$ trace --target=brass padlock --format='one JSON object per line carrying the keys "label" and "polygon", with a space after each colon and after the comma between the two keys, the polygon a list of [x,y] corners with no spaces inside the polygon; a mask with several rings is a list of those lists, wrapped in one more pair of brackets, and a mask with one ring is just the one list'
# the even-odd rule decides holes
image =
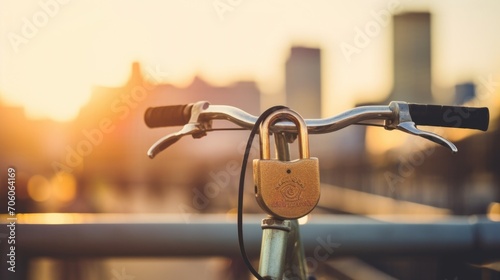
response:
{"label": "brass padlock", "polygon": [[[253,162],[253,171],[255,185],[256,199],[263,210],[274,217],[285,219],[297,219],[306,215],[314,209],[318,202],[320,197],[319,163],[317,158],[309,158],[309,143],[307,127],[302,117],[297,113],[290,109],[282,109],[274,112],[261,123],[260,130],[260,137],[261,159],[255,159]],[[275,122],[285,119],[291,121],[297,126],[298,132],[300,159],[289,161],[282,161],[270,158],[270,150],[269,129]]]}

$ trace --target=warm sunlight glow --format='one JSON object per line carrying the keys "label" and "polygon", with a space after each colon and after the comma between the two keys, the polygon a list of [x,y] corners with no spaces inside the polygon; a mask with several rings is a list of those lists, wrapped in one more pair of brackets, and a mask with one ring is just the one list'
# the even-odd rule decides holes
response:
{"label": "warm sunlight glow", "polygon": [[31,213],[29,214],[18,214],[18,219],[19,223],[30,224],[69,224],[82,223],[89,219],[89,215],[84,214],[72,213]]}
{"label": "warm sunlight glow", "polygon": [[53,176],[50,181],[43,176],[39,175],[34,175],[29,179],[27,188],[30,198],[38,202],[43,202],[49,200],[52,196],[61,202],[70,202],[75,198],[77,189],[77,183],[75,178],[72,174],[61,172]]}
{"label": "warm sunlight glow", "polygon": [[49,181],[44,177],[40,175],[35,175],[29,179],[27,187],[30,198],[38,202],[43,202],[49,199],[52,193],[52,187]]}
{"label": "warm sunlight glow", "polygon": [[309,215],[306,215],[306,216],[299,218],[298,221],[299,225],[302,225],[307,224],[307,223],[309,219]]}
{"label": "warm sunlight glow", "polygon": [[229,221],[234,221],[237,217],[238,212],[237,208],[231,208],[230,210],[226,212],[226,220]]}
{"label": "warm sunlight glow", "polygon": [[62,202],[69,202],[73,200],[76,196],[77,184],[75,177],[71,174],[64,172],[60,172],[52,178],[50,183],[52,184],[54,196]]}
{"label": "warm sunlight glow", "polygon": [[489,205],[487,215],[490,220],[500,222],[500,203],[496,202],[494,202]]}
{"label": "warm sunlight glow", "polygon": [[[473,2],[449,6],[432,3],[417,3],[413,1],[398,1],[395,9],[387,7],[392,2],[374,1],[369,5],[362,1],[332,2],[277,1],[271,5],[247,2],[236,6],[222,16],[211,4],[193,0],[165,2],[145,5],[140,2],[103,1],[54,1],[56,6],[49,8],[43,6],[44,1],[33,2],[7,1],[0,3],[1,20],[0,34],[5,40],[0,41],[0,54],[2,61],[0,80],[0,98],[10,104],[24,106],[28,115],[66,121],[76,117],[79,109],[88,100],[93,85],[120,86],[127,79],[131,63],[138,60],[146,68],[160,67],[168,76],[164,81],[176,84],[189,82],[195,74],[200,74],[215,84],[224,84],[243,79],[256,81],[266,94],[275,94],[283,91],[283,67],[291,44],[297,44],[322,48],[323,92],[324,101],[322,107],[326,115],[347,109],[358,101],[368,102],[381,99],[389,93],[392,79],[390,58],[391,32],[390,20],[381,19],[377,14],[404,12],[411,9],[432,10],[435,33],[434,50],[436,84],[450,86],[464,79],[484,78],[497,71],[498,57],[491,57],[500,43],[499,36],[487,36],[474,30],[486,30],[499,24],[494,7],[477,11]],[[352,53],[348,54],[340,46],[350,45]],[[374,30],[368,37],[366,29],[371,26]]]}
{"label": "warm sunlight glow", "polygon": [[375,155],[381,155],[393,148],[401,146],[408,137],[403,133],[398,131],[389,131],[376,127],[367,127],[366,136],[366,140],[367,150],[370,154]]}
{"label": "warm sunlight glow", "polygon": [[68,44],[67,37],[54,36],[51,41],[19,54],[13,54],[7,57],[9,64],[9,74],[0,76],[2,92],[9,93],[6,99],[9,103],[24,105],[29,117],[36,118],[50,118],[60,121],[69,121],[77,116],[79,109],[88,99],[91,93],[91,85],[89,74],[89,68],[84,62],[85,58],[68,51],[75,50],[74,46]]}

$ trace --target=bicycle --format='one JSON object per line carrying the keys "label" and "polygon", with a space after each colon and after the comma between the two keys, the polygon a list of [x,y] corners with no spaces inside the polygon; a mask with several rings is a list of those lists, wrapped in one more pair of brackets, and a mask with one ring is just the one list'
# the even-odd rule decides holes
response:
{"label": "bicycle", "polygon": [[[152,158],[185,136],[190,135],[194,138],[200,138],[206,136],[208,132],[227,129],[212,127],[212,120],[225,120],[237,125],[242,129],[251,130],[246,152],[243,160],[238,201],[238,235],[242,257],[253,275],[259,279],[281,279],[285,277],[295,279],[315,279],[308,275],[304,251],[300,238],[299,224],[297,219],[285,219],[281,217],[273,216],[263,219],[261,226],[263,231],[259,267],[258,272],[252,267],[244,249],[242,228],[243,218],[242,208],[243,194],[242,190],[249,151],[253,138],[262,128],[258,127],[267,117],[278,110],[286,110],[283,106],[273,107],[259,117],[254,116],[238,108],[224,105],[211,105],[206,100],[190,104],[167,106],[149,108],[145,114],[145,122],[150,128],[172,126],[184,126],[180,131],[168,135],[158,140],[148,151],[148,156]],[[485,107],[478,108],[470,107],[415,104],[392,101],[389,105],[363,106],[354,108],[332,117],[323,119],[311,119],[303,120],[309,134],[325,134],[340,130],[351,125],[379,126],[389,130],[398,130],[412,135],[419,136],[448,148],[454,153],[458,151],[457,147],[450,141],[437,134],[419,129],[416,125],[464,128],[487,131],[489,123],[489,110]],[[276,123],[270,123],[269,132],[275,136],[275,150],[279,161],[290,161],[290,153],[288,144],[293,142],[299,132],[304,137],[300,131],[297,122],[284,121],[278,117]]]}

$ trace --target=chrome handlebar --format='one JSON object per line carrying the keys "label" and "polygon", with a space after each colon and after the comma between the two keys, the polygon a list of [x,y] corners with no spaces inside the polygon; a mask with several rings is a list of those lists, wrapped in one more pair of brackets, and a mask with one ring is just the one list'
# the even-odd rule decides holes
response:
{"label": "chrome handlebar", "polygon": [[[418,129],[412,120],[408,103],[397,101],[393,101],[387,106],[363,106],[354,108],[332,117],[321,119],[305,119],[309,134],[323,134],[333,132],[354,124],[381,126],[389,130],[396,129],[414,135],[422,137],[448,148],[453,152],[458,152],[457,147],[450,141],[434,133]],[[192,104],[191,115],[188,123],[179,131],[165,136],[152,145],[148,152],[148,157],[153,158],[159,153],[176,142],[184,136],[190,135],[194,138],[200,138],[207,135],[207,132],[219,130],[212,127],[212,120],[226,120],[237,125],[242,129],[251,130],[258,118],[238,108],[224,105],[211,105],[206,101],[200,101]],[[297,133],[297,128],[293,123],[284,121],[275,124],[270,130],[274,133],[282,132]],[[376,121],[380,121],[377,125]]]}

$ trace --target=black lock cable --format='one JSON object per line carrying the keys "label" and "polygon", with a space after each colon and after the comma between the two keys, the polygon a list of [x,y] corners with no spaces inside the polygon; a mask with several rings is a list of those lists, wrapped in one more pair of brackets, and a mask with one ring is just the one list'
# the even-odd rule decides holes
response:
{"label": "black lock cable", "polygon": [[245,264],[253,275],[260,280],[265,280],[255,269],[252,265],[247,255],[244,244],[243,235],[243,203],[244,187],[247,164],[252,144],[255,136],[259,130],[260,125],[269,115],[278,110],[285,109],[289,107],[279,105],[281,106],[274,106],[268,109],[260,115],[250,133],[247,143],[241,167],[238,196],[238,206],[237,221],[238,239],[240,251],[242,257]]}

